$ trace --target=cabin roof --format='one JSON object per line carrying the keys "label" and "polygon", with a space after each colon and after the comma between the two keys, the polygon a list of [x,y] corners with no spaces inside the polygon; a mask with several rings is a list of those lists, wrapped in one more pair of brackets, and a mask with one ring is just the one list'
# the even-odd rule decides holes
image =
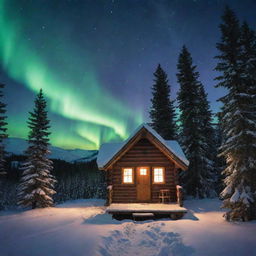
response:
{"label": "cabin roof", "polygon": [[97,162],[99,169],[105,169],[105,168],[111,160],[121,152],[126,145],[130,143],[135,136],[144,128],[145,129],[155,138],[168,150],[170,154],[174,155],[181,163],[183,166],[188,167],[189,163],[189,162],[185,156],[178,142],[173,140],[165,140],[154,130],[148,125],[146,124],[142,124],[131,134],[129,138],[122,142],[118,143],[108,143],[102,144],[99,150],[98,156],[97,158]]}

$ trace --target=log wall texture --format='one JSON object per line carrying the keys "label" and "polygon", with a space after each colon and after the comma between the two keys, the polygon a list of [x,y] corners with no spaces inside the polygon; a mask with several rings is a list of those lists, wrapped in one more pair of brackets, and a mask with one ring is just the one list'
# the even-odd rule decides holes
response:
{"label": "log wall texture", "polygon": [[[159,203],[159,193],[160,189],[169,189],[171,193],[171,201],[176,201],[176,186],[178,182],[177,177],[177,171],[175,168],[175,164],[170,160],[156,147],[147,139],[141,139],[116,162],[111,169],[107,171],[108,173],[108,185],[113,185],[113,203],[134,203],[138,202],[137,200],[136,177],[137,167],[149,167],[150,169],[151,200],[148,202]],[[165,184],[153,184],[153,167],[165,167]],[[123,184],[122,179],[122,168],[127,168],[132,167],[134,171],[134,184]]]}

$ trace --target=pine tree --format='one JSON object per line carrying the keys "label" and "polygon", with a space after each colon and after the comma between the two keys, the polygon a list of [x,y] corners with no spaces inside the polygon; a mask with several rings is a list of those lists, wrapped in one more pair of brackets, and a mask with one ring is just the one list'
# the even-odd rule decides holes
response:
{"label": "pine tree", "polygon": [[[241,31],[239,21],[232,10],[226,7],[222,20],[223,22],[220,26],[222,36],[221,42],[216,45],[221,55],[215,57],[219,60],[216,69],[222,74],[215,79],[219,80],[218,85],[227,89],[227,94],[219,100],[223,103],[221,117],[221,121],[223,133],[223,142],[221,148],[221,155],[225,158],[227,166],[223,173],[226,177],[224,181],[226,186],[220,195],[224,198],[223,207],[230,209],[225,215],[227,220],[247,220],[255,218],[255,190],[252,184],[256,169],[256,135],[255,102],[255,80],[251,79],[255,74],[255,57],[254,53],[249,53],[249,48],[255,44],[255,38],[249,43],[251,37],[249,31],[244,25]],[[251,71],[254,70],[254,75]]]}
{"label": "pine tree", "polygon": [[43,95],[42,88],[35,99],[35,104],[34,111],[29,113],[28,126],[30,130],[28,138],[29,138],[28,143],[29,145],[26,151],[27,159],[23,166],[23,174],[21,179],[21,183],[19,187],[19,204],[28,207],[37,208],[53,206],[53,202],[52,195],[55,194],[54,187],[55,179],[50,173],[52,169],[52,161],[47,158],[47,155],[51,152],[48,150],[49,142],[49,137],[50,133],[48,130],[50,127],[46,109],[47,105]]}
{"label": "pine tree", "polygon": [[165,140],[174,140],[176,137],[177,129],[175,121],[176,116],[174,106],[174,101],[170,101],[170,86],[168,83],[167,75],[164,71],[159,64],[154,74],[155,78],[154,82],[152,89],[152,94],[153,96],[151,100],[152,105],[149,113],[150,115],[152,128],[158,132]]}
{"label": "pine tree", "polygon": [[255,151],[256,140],[255,135],[256,137],[256,35],[254,31],[249,28],[248,23],[244,22],[241,28],[241,53],[242,79],[248,94],[245,100],[246,105],[246,110],[247,115],[245,116],[249,124],[248,126],[250,135],[254,135],[250,139],[253,137],[253,141],[248,139],[245,143],[248,143],[248,148],[249,154],[248,159],[250,162],[250,166],[248,170],[248,175],[251,182],[250,185],[252,193],[253,198],[253,202],[250,208],[250,219],[256,219],[256,149]]}
{"label": "pine tree", "polygon": [[[7,131],[6,124],[7,126],[6,118],[7,118],[5,114],[6,114],[6,104],[4,104],[1,100],[0,102],[0,173],[4,174],[5,172],[5,151],[4,141],[8,136],[6,132]],[[4,87],[4,84],[0,84],[0,100],[3,96],[3,92],[2,91]]]}
{"label": "pine tree", "polygon": [[206,93],[203,85],[199,82],[198,93],[199,106],[198,115],[200,132],[201,136],[201,140],[200,142],[204,150],[203,158],[205,163],[203,165],[206,171],[205,175],[208,182],[209,189],[208,196],[212,197],[216,196],[216,184],[218,176],[216,165],[217,148],[214,142],[215,138],[215,133],[212,122],[212,113],[210,109],[210,104],[207,98],[207,94]]}
{"label": "pine tree", "polygon": [[180,89],[178,93],[178,99],[180,112],[181,134],[180,134],[182,146],[190,162],[188,171],[185,173],[184,184],[187,194],[197,197],[203,198],[206,197],[211,197],[215,195],[214,186],[214,179],[213,166],[210,146],[213,131],[211,124],[211,113],[209,109],[209,103],[202,84],[198,80],[199,74],[196,70],[196,66],[193,65],[191,56],[186,47],[184,45],[180,54],[177,67],[178,71],[177,77],[180,85]]}

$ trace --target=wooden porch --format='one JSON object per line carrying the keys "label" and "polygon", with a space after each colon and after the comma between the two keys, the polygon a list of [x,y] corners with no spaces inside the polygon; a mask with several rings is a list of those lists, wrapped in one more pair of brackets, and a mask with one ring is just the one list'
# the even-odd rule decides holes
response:
{"label": "wooden porch", "polygon": [[[169,190],[163,189],[165,190],[160,190],[159,198],[162,203],[112,203],[112,199],[113,187],[108,185],[108,191],[107,204],[108,206],[106,210],[107,213],[112,214],[113,218],[118,219],[130,218],[137,219],[142,219],[153,218],[153,219],[165,217],[169,217],[172,219],[178,219],[183,217],[187,210],[183,205],[183,191],[181,186],[176,185],[176,192],[177,202],[170,202]],[[168,203],[165,203],[166,198],[168,201]]]}
{"label": "wooden porch", "polygon": [[160,203],[134,203],[126,204],[118,203],[114,203],[107,207],[106,212],[113,215],[114,218],[120,219],[124,218],[143,219],[151,218],[156,219],[154,218],[168,217],[172,219],[178,219],[183,217],[183,216],[187,211],[188,210],[184,207],[179,206],[177,203],[170,203],[166,204]]}

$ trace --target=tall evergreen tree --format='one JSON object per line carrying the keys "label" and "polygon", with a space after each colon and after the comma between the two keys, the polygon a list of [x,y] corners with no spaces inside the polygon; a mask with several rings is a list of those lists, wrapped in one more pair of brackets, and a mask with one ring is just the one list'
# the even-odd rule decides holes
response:
{"label": "tall evergreen tree", "polygon": [[0,84],[0,173],[4,173],[5,171],[5,150],[4,141],[8,136],[6,132],[8,132],[7,131],[6,124],[7,126],[6,118],[7,118],[5,114],[6,114],[6,104],[2,102],[3,93],[2,91],[4,87],[4,84]]}
{"label": "tall evergreen tree", "polygon": [[186,192],[190,195],[201,198],[206,197],[210,197],[215,195],[213,165],[210,146],[213,131],[211,124],[211,113],[209,109],[209,103],[202,84],[198,80],[199,74],[196,70],[196,66],[193,65],[192,58],[186,47],[184,45],[180,54],[177,67],[178,71],[177,77],[180,85],[180,89],[178,93],[178,99],[180,112],[181,134],[180,133],[181,143],[190,162],[188,170],[185,175],[184,180]]}
{"label": "tall evergreen tree", "polygon": [[46,109],[47,105],[43,95],[42,88],[35,99],[35,106],[34,111],[29,113],[28,126],[30,130],[28,143],[29,145],[26,151],[27,159],[23,166],[24,171],[21,179],[21,183],[19,187],[19,204],[28,207],[37,208],[53,206],[53,202],[52,195],[55,194],[54,187],[55,179],[50,173],[52,169],[52,161],[47,158],[47,155],[51,152],[48,150],[49,142],[49,138],[50,132],[48,131],[50,127]]}
{"label": "tall evergreen tree", "polygon": [[217,146],[214,142],[215,138],[215,133],[212,122],[212,113],[210,109],[210,104],[207,98],[207,95],[203,86],[200,82],[199,85],[198,92],[199,108],[198,113],[199,125],[201,136],[201,141],[204,151],[204,159],[205,163],[203,164],[205,167],[207,180],[209,181],[209,188],[212,192],[208,196],[216,196],[216,184],[218,177],[218,171],[216,167],[217,161]]}
{"label": "tall evergreen tree", "polygon": [[172,140],[176,138],[177,128],[175,121],[176,116],[174,106],[174,101],[170,101],[170,86],[168,83],[167,75],[159,64],[154,75],[155,77],[154,82],[152,89],[152,97],[151,101],[152,105],[149,113],[150,115],[152,128],[158,132],[165,140]]}
{"label": "tall evergreen tree", "polygon": [[[245,99],[247,116],[245,116],[250,125],[249,126],[249,133],[256,135],[256,36],[255,31],[251,30],[246,22],[244,22],[241,28],[241,54],[242,72],[242,76],[243,82],[247,90],[248,95]],[[250,181],[251,181],[250,185],[252,192],[253,198],[253,202],[250,208],[250,218],[256,219],[256,152],[255,147],[256,137],[253,141],[249,140],[244,142],[249,144],[247,149],[250,153],[249,157],[250,165],[249,171]]]}
{"label": "tall evergreen tree", "polygon": [[[236,16],[232,10],[226,7],[220,27],[221,33],[221,42],[216,45],[221,55],[215,57],[219,60],[215,70],[220,71],[220,76],[216,78],[219,82],[217,86],[223,87],[227,89],[227,94],[219,100],[223,103],[221,117],[221,121],[223,133],[223,142],[221,148],[221,155],[225,158],[227,166],[223,173],[226,177],[224,181],[226,186],[221,194],[224,200],[222,206],[230,210],[225,214],[226,220],[246,220],[255,218],[255,190],[253,186],[252,181],[256,171],[256,131],[255,108],[255,80],[250,79],[255,75],[255,57],[254,53],[250,53],[249,49],[255,44],[255,39],[251,36],[252,34],[244,25],[241,31],[239,22]],[[250,72],[254,69],[254,74]],[[253,39],[250,42],[249,38]]]}

